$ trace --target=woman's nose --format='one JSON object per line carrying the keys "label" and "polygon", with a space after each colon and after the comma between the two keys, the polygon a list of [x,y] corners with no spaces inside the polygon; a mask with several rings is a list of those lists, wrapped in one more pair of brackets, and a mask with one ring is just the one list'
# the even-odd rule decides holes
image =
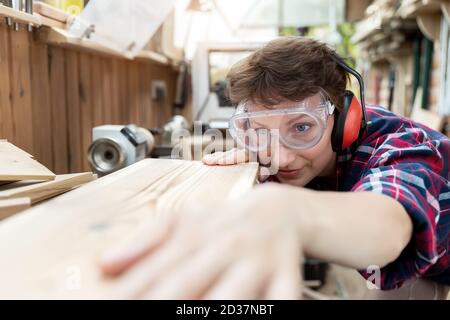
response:
{"label": "woman's nose", "polygon": [[281,144],[275,144],[277,145],[272,144],[270,150],[267,150],[267,152],[259,155],[260,163],[265,165],[270,162],[272,166],[275,165],[279,168],[285,168],[289,166],[295,159],[295,153],[290,149]]}
{"label": "woman's nose", "polygon": [[281,168],[285,168],[289,166],[294,160],[295,162],[295,153],[290,149],[281,144],[280,143],[279,149],[279,153],[278,151],[279,157],[278,161],[280,169]]}

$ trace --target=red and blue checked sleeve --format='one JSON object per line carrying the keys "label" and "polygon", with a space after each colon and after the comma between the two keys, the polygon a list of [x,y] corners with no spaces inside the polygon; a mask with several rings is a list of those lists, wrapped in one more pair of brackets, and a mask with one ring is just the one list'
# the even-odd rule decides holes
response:
{"label": "red and blue checked sleeve", "polygon": [[[392,197],[402,205],[411,218],[413,225],[413,234],[409,243],[396,260],[381,268],[380,288],[386,290],[400,287],[404,281],[416,277],[439,275],[443,270],[448,273],[450,260],[449,253],[450,211],[449,213],[450,189],[449,180],[442,175],[442,170],[448,170],[448,158],[442,155],[440,142],[448,144],[444,147],[449,148],[448,141],[428,141],[421,139],[421,143],[417,143],[417,135],[404,134],[397,137],[395,135],[377,139],[373,144],[365,146],[367,152],[371,153],[360,178],[350,191],[356,192],[367,191],[375,192]],[[366,278],[370,277],[372,273],[360,270],[361,274]]]}

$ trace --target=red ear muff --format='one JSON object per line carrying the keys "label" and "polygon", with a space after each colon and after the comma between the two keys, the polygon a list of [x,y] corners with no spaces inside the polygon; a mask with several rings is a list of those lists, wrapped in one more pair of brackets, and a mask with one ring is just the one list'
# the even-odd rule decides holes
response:
{"label": "red ear muff", "polygon": [[359,136],[360,131],[362,122],[362,108],[360,103],[356,97],[352,94],[351,102],[350,103],[345,120],[344,128],[342,145],[342,149],[348,148],[352,143],[356,141]]}
{"label": "red ear muff", "polygon": [[335,115],[335,120],[332,135],[332,147],[335,152],[339,152],[347,148],[358,139],[362,124],[363,113],[361,104],[351,91],[345,91],[344,98],[343,110]]}

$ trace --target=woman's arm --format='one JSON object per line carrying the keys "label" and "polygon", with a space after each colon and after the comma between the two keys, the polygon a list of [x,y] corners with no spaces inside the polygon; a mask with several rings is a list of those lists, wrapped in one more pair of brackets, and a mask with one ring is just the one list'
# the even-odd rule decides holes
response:
{"label": "woman's arm", "polygon": [[353,193],[320,192],[284,185],[269,183],[255,187],[253,191],[225,207],[216,208],[216,212],[182,213],[172,225],[149,228],[134,241],[120,248],[113,249],[102,257],[101,266],[106,275],[117,275],[130,268],[115,284],[110,290],[113,297],[127,298],[131,297],[173,299],[210,298],[215,299],[298,298],[301,282],[300,269],[302,253],[328,261],[363,269],[370,265],[377,265],[381,267],[395,259],[406,245],[411,237],[412,223],[401,205],[389,197],[367,192]]}
{"label": "woman's arm", "polygon": [[278,195],[280,201],[288,201],[299,217],[299,227],[304,249],[306,255],[355,268],[362,269],[370,265],[376,265],[382,267],[396,259],[408,243],[412,233],[412,221],[401,204],[390,197],[372,192],[323,192],[313,191],[301,188],[286,187],[286,193]]}

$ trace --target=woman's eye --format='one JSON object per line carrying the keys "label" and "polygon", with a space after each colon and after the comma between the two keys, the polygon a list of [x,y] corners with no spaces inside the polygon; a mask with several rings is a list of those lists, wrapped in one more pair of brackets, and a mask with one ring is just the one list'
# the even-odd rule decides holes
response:
{"label": "woman's eye", "polygon": [[310,129],[311,127],[310,125],[302,123],[300,123],[295,125],[295,130],[298,132],[304,132]]}

